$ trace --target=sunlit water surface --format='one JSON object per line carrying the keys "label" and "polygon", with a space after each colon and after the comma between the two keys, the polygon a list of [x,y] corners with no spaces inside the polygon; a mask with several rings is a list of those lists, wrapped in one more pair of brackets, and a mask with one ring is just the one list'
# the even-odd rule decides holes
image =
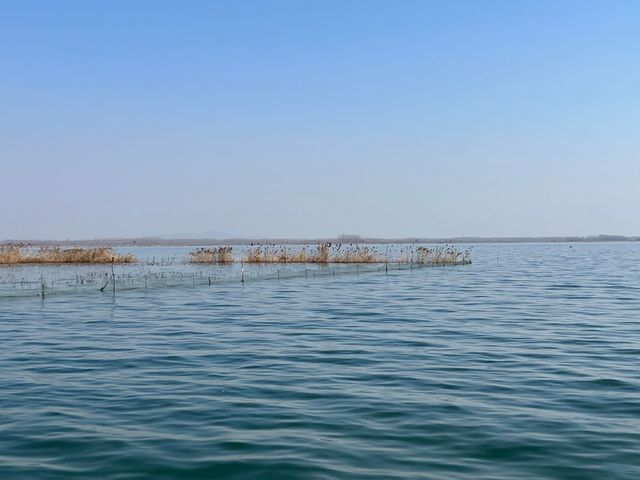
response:
{"label": "sunlit water surface", "polygon": [[136,290],[116,293],[100,292],[0,300],[0,478],[5,479],[419,479],[640,479],[640,244],[610,244],[532,244],[475,246],[472,265],[343,276],[220,284],[209,287]]}

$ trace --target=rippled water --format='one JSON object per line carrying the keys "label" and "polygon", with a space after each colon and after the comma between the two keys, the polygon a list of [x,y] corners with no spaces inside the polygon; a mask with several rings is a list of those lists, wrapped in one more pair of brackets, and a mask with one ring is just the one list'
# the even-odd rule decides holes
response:
{"label": "rippled water", "polygon": [[179,288],[123,292],[114,297],[106,293],[0,300],[0,479],[176,479],[180,478],[367,479],[523,479],[640,479],[640,244],[593,244],[477,245],[473,265],[348,276],[218,285],[210,288]]}

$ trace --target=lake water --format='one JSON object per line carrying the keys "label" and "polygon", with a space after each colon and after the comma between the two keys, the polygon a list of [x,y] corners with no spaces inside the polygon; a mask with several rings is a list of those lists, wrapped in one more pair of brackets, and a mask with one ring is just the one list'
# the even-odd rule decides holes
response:
{"label": "lake water", "polygon": [[139,289],[112,294],[103,292],[0,299],[0,479],[541,479],[640,479],[640,243],[608,244],[520,244],[475,246],[472,265],[347,275],[220,283],[211,286]]}

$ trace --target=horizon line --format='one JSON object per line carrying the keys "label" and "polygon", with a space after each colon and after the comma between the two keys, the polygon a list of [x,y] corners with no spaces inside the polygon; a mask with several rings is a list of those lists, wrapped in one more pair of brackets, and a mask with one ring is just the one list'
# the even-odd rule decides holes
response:
{"label": "horizon line", "polygon": [[162,246],[231,245],[244,245],[254,243],[302,244],[335,243],[359,243],[374,244],[397,243],[401,244],[416,243],[533,243],[608,242],[631,242],[640,241],[640,236],[630,236],[610,234],[587,235],[523,236],[469,236],[435,237],[410,236],[404,237],[370,237],[350,234],[331,237],[234,237],[219,238],[201,237],[165,238],[158,236],[89,238],[81,239],[9,239],[0,240],[0,245],[21,244],[26,244],[34,246],[102,245],[113,246]]}

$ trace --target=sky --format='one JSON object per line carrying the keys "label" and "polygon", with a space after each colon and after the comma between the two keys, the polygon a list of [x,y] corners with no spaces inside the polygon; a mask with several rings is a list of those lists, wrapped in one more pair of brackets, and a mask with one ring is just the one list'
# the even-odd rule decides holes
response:
{"label": "sky", "polygon": [[609,234],[640,235],[640,2],[634,1],[320,1],[51,1],[0,1],[0,239],[70,239],[202,233],[266,237],[327,237],[345,233],[384,237],[527,236]]}

